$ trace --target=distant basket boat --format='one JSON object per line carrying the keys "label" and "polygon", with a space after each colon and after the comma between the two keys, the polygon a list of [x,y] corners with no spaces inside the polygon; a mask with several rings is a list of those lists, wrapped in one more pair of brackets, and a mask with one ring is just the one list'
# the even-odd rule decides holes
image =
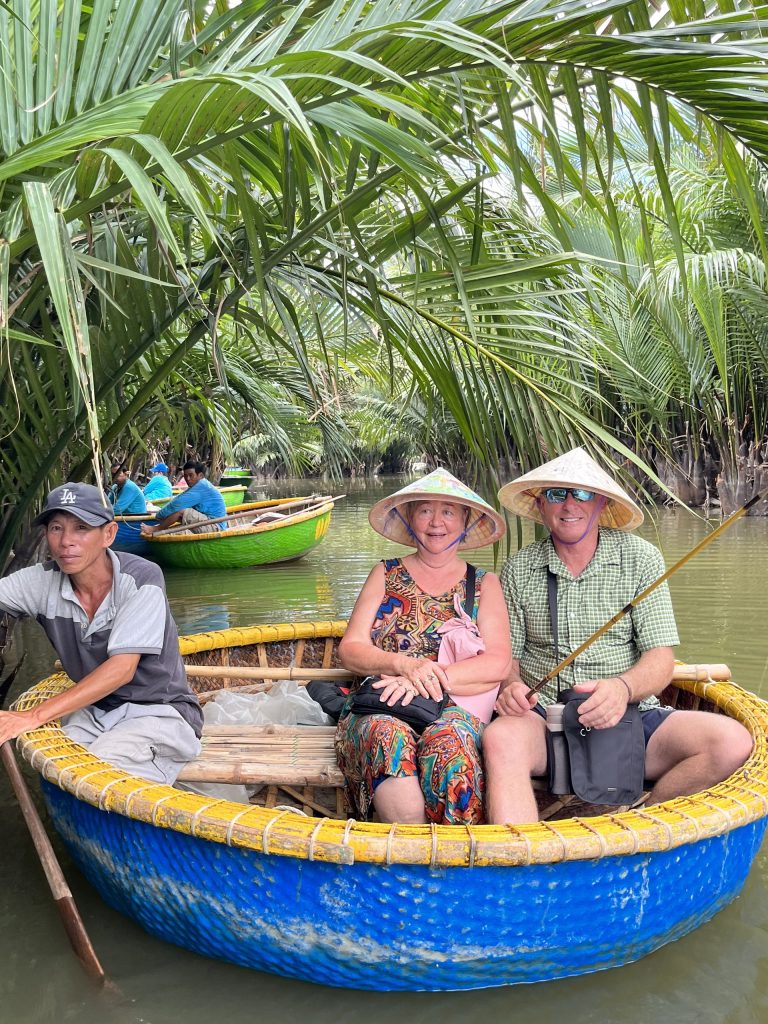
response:
{"label": "distant basket boat", "polygon": [[[334,505],[333,501],[327,501],[318,507],[291,514],[283,522],[279,519],[265,523],[241,526],[233,523],[228,529],[205,533],[182,533],[148,538],[150,556],[164,566],[187,568],[243,568],[294,560],[303,556],[318,544],[327,533]],[[267,505],[279,511],[279,503],[259,503],[265,511]]]}
{"label": "distant basket boat", "polygon": [[[219,486],[216,488],[221,494],[224,500],[225,507],[231,508],[242,503],[247,490],[248,484],[242,483],[236,483],[235,485],[229,486]],[[171,497],[152,499],[152,503],[158,507],[162,507],[170,501]],[[174,486],[172,498],[182,493],[184,489]]]}
{"label": "distant basket boat", "polygon": [[[712,917],[738,895],[764,836],[768,806],[768,704],[733,684],[680,679],[664,698],[683,707],[706,706],[743,722],[755,740],[754,751],[742,769],[709,791],[641,810],[546,820],[516,827],[384,825],[328,816],[310,817],[280,806],[292,797],[309,815],[320,806],[321,786],[339,786],[331,728],[248,727],[234,740],[233,727],[205,727],[203,757],[185,768],[187,778],[208,777],[199,767],[219,745],[222,780],[262,782],[265,806],[247,806],[152,784],[112,768],[68,739],[55,722],[19,738],[18,748],[43,778],[42,788],[53,823],[79,867],[108,903],[158,937],[203,954],[254,968],[327,985],[376,990],[454,990],[542,981],[629,963],[682,936]],[[327,622],[228,630],[181,639],[190,678],[205,673],[204,687],[264,688],[264,679],[339,673],[336,646],[346,623]],[[72,685],[61,673],[38,684],[16,701],[16,709],[28,708]],[[708,674],[692,665],[689,678]]]}
{"label": "distant basket boat", "polygon": [[237,486],[244,485],[247,489],[255,479],[255,476],[248,470],[244,468],[234,467],[227,467],[224,471],[219,481],[219,487]]}

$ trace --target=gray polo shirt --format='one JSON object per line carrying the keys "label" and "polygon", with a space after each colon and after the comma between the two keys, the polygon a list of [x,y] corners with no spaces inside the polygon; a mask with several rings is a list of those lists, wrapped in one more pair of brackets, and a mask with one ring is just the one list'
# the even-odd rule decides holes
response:
{"label": "gray polo shirt", "polygon": [[171,704],[200,736],[202,729],[202,713],[196,697],[190,690],[179,652],[177,629],[166,598],[163,574],[158,566],[137,555],[108,550],[113,570],[112,588],[90,622],[73,590],[70,579],[53,560],[22,569],[0,580],[0,607],[15,616],[28,615],[41,624],[70,678],[78,682],[112,656],[122,654],[141,654],[133,679],[95,704],[107,711],[124,703]]}

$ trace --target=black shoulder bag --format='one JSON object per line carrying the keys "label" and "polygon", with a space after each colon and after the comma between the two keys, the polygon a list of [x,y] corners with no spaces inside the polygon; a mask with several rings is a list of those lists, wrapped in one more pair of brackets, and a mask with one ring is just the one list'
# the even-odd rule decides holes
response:
{"label": "black shoulder bag", "polygon": [[[643,792],[645,753],[645,742],[641,714],[637,704],[628,704],[620,721],[612,728],[598,729],[582,726],[579,717],[579,706],[592,695],[570,689],[560,690],[558,678],[558,702],[563,704],[562,722],[568,753],[572,792],[585,802],[596,804],[619,805],[634,803]],[[548,569],[548,588],[550,619],[555,649],[555,658],[558,659],[557,593],[557,577]],[[555,775],[553,734],[547,733],[550,786]]]}
{"label": "black shoulder bag", "polygon": [[[404,705],[401,698],[392,706],[382,703],[380,690],[374,689],[373,684],[380,681],[380,676],[369,676],[363,680],[353,697],[350,712],[359,715],[383,714],[399,718],[419,734],[442,715],[449,698],[445,693],[440,701],[418,695],[414,696],[408,704]],[[467,562],[465,609],[468,616],[472,617],[475,593],[476,568]]]}

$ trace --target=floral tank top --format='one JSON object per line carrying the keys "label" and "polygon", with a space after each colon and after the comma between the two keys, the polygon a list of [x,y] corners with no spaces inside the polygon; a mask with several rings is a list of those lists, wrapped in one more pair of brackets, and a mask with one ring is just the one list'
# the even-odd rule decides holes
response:
{"label": "floral tank top", "polygon": [[[436,631],[441,624],[455,617],[454,596],[458,592],[462,605],[466,598],[466,576],[447,592],[436,597],[426,593],[420,589],[400,559],[384,560],[385,576],[385,593],[376,615],[371,631],[372,643],[383,651],[436,660],[442,636]],[[476,568],[475,596],[472,617],[476,620],[484,570]]]}

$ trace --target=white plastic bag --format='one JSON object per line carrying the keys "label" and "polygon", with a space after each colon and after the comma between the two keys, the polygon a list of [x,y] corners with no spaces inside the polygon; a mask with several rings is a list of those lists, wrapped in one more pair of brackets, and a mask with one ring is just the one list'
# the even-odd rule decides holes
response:
{"label": "white plastic bag", "polygon": [[291,680],[282,680],[275,683],[269,691],[251,694],[222,689],[213,699],[206,703],[203,709],[204,721],[210,724],[240,724],[263,725],[272,724],[291,725],[331,725],[333,721],[309,695],[304,687]]}

